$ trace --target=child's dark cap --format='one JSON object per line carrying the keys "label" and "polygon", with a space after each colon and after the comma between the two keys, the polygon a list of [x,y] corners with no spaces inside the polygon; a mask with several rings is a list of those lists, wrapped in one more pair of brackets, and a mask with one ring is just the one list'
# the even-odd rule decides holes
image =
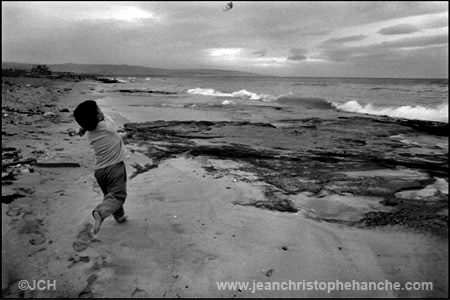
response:
{"label": "child's dark cap", "polygon": [[88,131],[95,130],[99,121],[98,118],[98,108],[97,103],[93,100],[86,100],[78,105],[74,111],[73,114],[76,121],[80,126]]}

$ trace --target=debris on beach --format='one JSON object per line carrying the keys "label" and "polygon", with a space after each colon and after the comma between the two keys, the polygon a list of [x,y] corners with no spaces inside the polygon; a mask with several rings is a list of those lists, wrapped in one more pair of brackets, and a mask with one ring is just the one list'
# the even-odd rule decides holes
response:
{"label": "debris on beach", "polygon": [[28,172],[32,173],[34,171],[31,167],[32,163],[36,162],[36,159],[32,158],[23,159],[22,150],[14,147],[2,147],[2,185],[12,185],[13,181],[17,181],[17,176],[24,172]]}
{"label": "debris on beach", "polygon": [[6,185],[11,184],[13,183],[10,181],[14,181],[18,179],[14,176],[16,175],[13,170],[9,172],[2,172],[2,185]]}
{"label": "debris on beach", "polygon": [[2,147],[2,162],[6,159],[13,159],[17,160],[21,158],[21,149],[18,149],[14,147]]}
{"label": "debris on beach", "polygon": [[69,135],[70,136],[76,136],[78,132],[76,129],[70,128],[66,131]]}
{"label": "debris on beach", "polygon": [[36,159],[32,158],[26,158],[28,159],[20,160],[15,160],[8,162],[3,162],[2,160],[2,170],[6,169],[10,167],[16,167],[20,168],[23,166],[27,167],[27,165],[30,165],[36,162]]}
{"label": "debris on beach", "polygon": [[18,114],[35,115],[40,115],[44,113],[42,110],[37,108],[33,109],[23,110],[6,105],[3,105],[2,108],[2,112],[4,117],[9,117],[10,115],[8,114],[5,116],[6,112]]}
{"label": "debris on beach", "polygon": [[21,194],[15,193],[16,194],[6,195],[2,195],[2,203],[6,204],[10,204],[11,203],[18,198],[25,197],[25,196]]}

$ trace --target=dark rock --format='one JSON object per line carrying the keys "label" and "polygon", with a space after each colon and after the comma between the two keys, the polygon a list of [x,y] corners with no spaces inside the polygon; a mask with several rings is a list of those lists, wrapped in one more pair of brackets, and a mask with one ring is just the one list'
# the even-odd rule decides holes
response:
{"label": "dark rock", "polygon": [[145,166],[143,167],[140,165],[136,163],[130,165],[136,169],[136,170],[129,178],[131,179],[135,177],[139,174],[144,173],[154,168],[156,168],[159,166],[156,164],[145,164]]}
{"label": "dark rock", "polygon": [[177,94],[176,92],[158,91],[149,90],[135,89],[119,89],[118,92],[127,93],[144,93],[155,94],[159,94],[168,95]]}
{"label": "dark rock", "polygon": [[441,122],[433,121],[418,120],[406,119],[378,118],[380,119],[374,118],[376,122],[386,123],[390,123],[394,122],[403,126],[411,127],[417,131],[439,136],[449,136],[449,124]]}
{"label": "dark rock", "polygon": [[381,203],[379,204],[382,204],[386,206],[397,206],[399,204],[397,200],[395,199],[387,199],[379,202]]}
{"label": "dark rock", "polygon": [[98,77],[97,80],[102,82],[105,83],[120,83],[120,81],[114,78],[112,79],[113,78],[108,78]]}
{"label": "dark rock", "polygon": [[267,201],[259,200],[258,200],[247,202],[241,202],[237,201],[233,204],[244,206],[253,206],[259,208],[270,210],[273,210],[283,212],[287,212],[294,213],[298,212],[298,208],[294,207],[292,201],[284,199],[280,200],[276,199],[271,199]]}

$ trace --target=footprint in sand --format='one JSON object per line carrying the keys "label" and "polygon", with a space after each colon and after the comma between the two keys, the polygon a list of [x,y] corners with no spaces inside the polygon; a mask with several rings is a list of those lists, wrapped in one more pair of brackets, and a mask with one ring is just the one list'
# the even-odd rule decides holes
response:
{"label": "footprint in sand", "polygon": [[99,241],[96,239],[94,239],[91,232],[92,232],[93,225],[90,223],[86,223],[84,229],[82,229],[79,233],[77,237],[77,239],[73,244],[73,249],[78,252],[85,251],[83,250],[87,249],[92,242]]}
{"label": "footprint in sand", "polygon": [[28,208],[24,208],[20,206],[11,204],[9,205],[8,206],[8,210],[6,213],[7,216],[14,217],[19,216],[21,213],[28,214],[32,212],[32,210]]}
{"label": "footprint in sand", "polygon": [[203,257],[203,263],[206,263],[214,261],[218,259],[219,257],[215,255],[211,254],[209,254]]}
{"label": "footprint in sand", "polygon": [[41,233],[36,233],[38,234],[33,234],[33,237],[28,241],[33,245],[40,245],[44,243],[45,243],[46,240],[44,235]]}
{"label": "footprint in sand", "polygon": [[148,298],[148,293],[144,290],[137,288],[135,288],[135,289],[131,295],[132,298]]}
{"label": "footprint in sand", "polygon": [[40,245],[45,243],[46,239],[42,229],[42,223],[43,221],[30,213],[25,213],[22,217],[22,219],[16,223],[18,230],[18,234],[26,234],[30,236],[29,242],[33,245]]}
{"label": "footprint in sand", "polygon": [[20,207],[11,207],[6,213],[7,216],[13,217],[17,216],[21,214],[22,210]]}
{"label": "footprint in sand", "polygon": [[86,270],[86,273],[89,273],[99,271],[99,270],[108,266],[108,256],[106,255],[101,255],[101,256],[93,258],[93,265]]}
{"label": "footprint in sand", "polygon": [[[107,267],[108,264],[106,255],[102,255],[97,257],[93,258],[93,262],[94,262],[92,266],[85,270],[86,274],[92,274],[88,278],[86,287],[79,293],[78,298],[94,298],[95,296],[92,289],[94,283],[99,279],[105,275],[102,275],[100,271],[103,268]],[[89,262],[90,260],[89,256],[84,258],[85,262]],[[86,229],[91,229],[89,228],[93,226],[86,226],[85,230]],[[79,257],[80,261],[83,257]]]}
{"label": "footprint in sand", "polygon": [[70,268],[71,268],[77,264],[83,262],[83,263],[87,263],[90,262],[90,257],[88,256],[80,256],[77,254],[76,254],[68,259],[72,263],[67,267]]}
{"label": "footprint in sand", "polygon": [[87,286],[79,293],[78,298],[94,298],[94,295],[92,290],[92,286],[97,279],[98,279],[97,275],[93,274],[94,275],[89,276],[87,280]]}

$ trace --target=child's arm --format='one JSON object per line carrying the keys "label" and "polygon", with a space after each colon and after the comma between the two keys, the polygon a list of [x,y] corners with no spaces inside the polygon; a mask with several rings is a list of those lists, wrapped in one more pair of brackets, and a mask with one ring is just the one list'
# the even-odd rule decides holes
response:
{"label": "child's arm", "polygon": [[128,132],[118,131],[119,136],[123,139],[130,137],[130,134]]}
{"label": "child's arm", "polygon": [[78,132],[78,134],[80,137],[84,135],[86,131],[86,129],[82,128],[80,128]]}

